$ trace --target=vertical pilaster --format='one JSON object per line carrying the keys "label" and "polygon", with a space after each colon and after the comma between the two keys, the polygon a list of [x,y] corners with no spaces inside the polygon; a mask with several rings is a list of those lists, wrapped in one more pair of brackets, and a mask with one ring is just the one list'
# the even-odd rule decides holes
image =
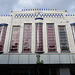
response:
{"label": "vertical pilaster", "polygon": [[75,33],[74,26],[70,26],[72,27],[72,31],[74,40],[75,43]]}
{"label": "vertical pilaster", "polygon": [[33,22],[32,25],[32,36],[31,41],[32,39],[31,44],[31,52],[34,53],[35,53],[36,49],[35,46],[36,48],[36,41],[35,43],[36,38],[35,34],[36,34],[35,26],[35,22]]}
{"label": "vertical pilaster", "polygon": [[10,24],[8,24],[6,34],[4,46],[4,50],[3,48],[4,52],[4,53],[8,53],[10,50],[10,45],[12,32],[12,25]]}
{"label": "vertical pilaster", "polygon": [[21,22],[20,29],[19,41],[18,53],[22,53],[22,49],[23,41],[23,32],[24,24],[25,23]]}
{"label": "vertical pilaster", "polygon": [[54,25],[55,29],[54,27],[55,31],[55,35],[56,45],[57,52],[60,53],[61,51],[60,46],[59,35],[58,26],[55,22]]}
{"label": "vertical pilaster", "polygon": [[69,23],[67,23],[66,26],[67,38],[68,38],[69,50],[72,52],[70,53],[74,53],[75,52],[75,48],[73,36],[71,26],[70,27]]}
{"label": "vertical pilaster", "polygon": [[75,26],[73,27],[74,33],[74,44],[75,42]]}
{"label": "vertical pilaster", "polygon": [[43,21],[43,49],[45,53],[48,53],[48,49],[47,36],[47,29],[46,22]]}

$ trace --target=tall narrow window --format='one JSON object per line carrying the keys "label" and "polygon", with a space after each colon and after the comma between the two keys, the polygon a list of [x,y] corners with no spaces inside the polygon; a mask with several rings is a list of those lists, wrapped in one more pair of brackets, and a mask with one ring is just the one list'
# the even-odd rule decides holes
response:
{"label": "tall narrow window", "polygon": [[19,40],[20,28],[20,26],[13,26],[12,33],[12,37],[11,41],[10,52],[18,52]]}
{"label": "tall narrow window", "polygon": [[56,44],[55,37],[54,24],[48,23],[47,26],[47,30],[48,42],[48,52],[55,52],[56,50]]}
{"label": "tall narrow window", "polygon": [[3,53],[3,51],[5,39],[7,29],[7,25],[9,24],[0,24],[0,53]]}
{"label": "tall narrow window", "polygon": [[69,51],[68,40],[67,40],[66,27],[64,26],[58,26],[59,30],[59,35],[60,43],[61,51]]}
{"label": "tall narrow window", "polygon": [[42,23],[37,23],[36,26],[36,52],[43,52],[43,34],[42,29],[43,31],[42,27]]}
{"label": "tall narrow window", "polygon": [[23,52],[31,52],[31,39],[32,29],[31,25],[32,27],[31,23],[25,23],[24,27],[24,31],[23,44]]}
{"label": "tall narrow window", "polygon": [[74,41],[75,43],[75,24],[72,24],[71,26],[73,35]]}

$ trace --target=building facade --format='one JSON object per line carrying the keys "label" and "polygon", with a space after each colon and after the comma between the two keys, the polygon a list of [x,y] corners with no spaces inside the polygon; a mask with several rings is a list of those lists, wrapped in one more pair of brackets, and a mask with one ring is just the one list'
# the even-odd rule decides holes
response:
{"label": "building facade", "polygon": [[[10,75],[17,75],[15,74],[22,75],[42,75],[40,74],[47,75],[73,75],[75,74],[74,70],[75,58],[75,15],[68,15],[66,10],[47,9],[22,9],[22,11],[11,11],[11,15],[1,15],[0,18],[0,64],[3,65],[0,69],[3,68],[4,68],[4,63],[6,67],[8,67],[9,72],[8,70],[7,73],[4,69],[4,73],[2,71],[2,74],[5,74],[6,73]],[[15,66],[15,64],[17,65],[19,66]],[[16,69],[16,70],[13,69],[17,68]],[[36,67],[37,69],[34,68]],[[22,68],[19,68],[20,67]]]}

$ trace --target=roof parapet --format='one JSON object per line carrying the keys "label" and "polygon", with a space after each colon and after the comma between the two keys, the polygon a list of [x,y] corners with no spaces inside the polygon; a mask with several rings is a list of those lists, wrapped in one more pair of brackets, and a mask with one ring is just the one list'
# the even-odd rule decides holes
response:
{"label": "roof parapet", "polygon": [[46,9],[44,8],[40,9],[42,8],[38,8],[36,9],[22,9],[22,11],[56,11],[58,9]]}
{"label": "roof parapet", "polygon": [[9,17],[13,15],[11,15],[0,15],[2,17]]}
{"label": "roof parapet", "polygon": [[75,16],[75,14],[66,14],[66,16]]}

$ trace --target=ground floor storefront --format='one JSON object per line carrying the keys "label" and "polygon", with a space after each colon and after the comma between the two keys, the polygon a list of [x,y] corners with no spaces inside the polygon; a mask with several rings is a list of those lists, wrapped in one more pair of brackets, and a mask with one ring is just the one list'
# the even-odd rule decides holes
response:
{"label": "ground floor storefront", "polygon": [[33,64],[35,65],[31,64],[32,65],[25,64],[21,64],[17,65],[19,64],[15,65],[17,64],[13,65],[12,64],[8,65],[5,65],[1,64],[0,67],[0,75],[75,75],[75,65],[66,65],[68,64],[62,65],[64,64],[60,65],[62,64],[58,65],[56,65],[50,64],[52,65],[47,64],[49,65],[41,64]]}

